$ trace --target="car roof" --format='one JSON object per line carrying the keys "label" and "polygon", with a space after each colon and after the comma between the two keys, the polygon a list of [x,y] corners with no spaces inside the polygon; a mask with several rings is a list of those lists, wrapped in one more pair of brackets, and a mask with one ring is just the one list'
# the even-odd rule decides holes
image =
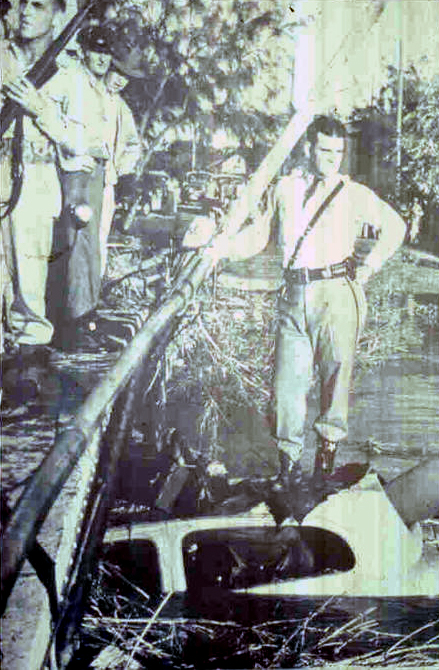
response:
{"label": "car roof", "polygon": [[213,177],[212,173],[211,173],[207,171],[203,171],[199,170],[201,171],[191,171],[187,173],[186,174],[186,178],[188,178],[192,176],[209,177]]}

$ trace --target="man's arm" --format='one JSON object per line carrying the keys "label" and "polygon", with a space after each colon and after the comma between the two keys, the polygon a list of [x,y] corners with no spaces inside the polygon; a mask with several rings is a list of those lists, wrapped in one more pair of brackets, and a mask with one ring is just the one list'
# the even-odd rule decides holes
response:
{"label": "man's arm", "polygon": [[[258,254],[266,247],[270,237],[270,227],[276,205],[276,194],[271,191],[265,211],[258,210],[253,216],[251,222],[236,233],[230,233],[227,229],[212,238],[206,251],[217,263],[220,259],[235,261],[246,259]],[[202,217],[200,224],[201,231],[198,230],[196,221],[183,240],[183,246],[202,246],[206,244],[215,232],[215,223],[210,220],[211,226],[206,225],[206,218]],[[203,226],[206,233],[204,237],[202,231]]]}
{"label": "man's arm", "polygon": [[104,145],[101,135],[100,129],[93,127],[84,117],[88,88],[79,64],[74,63],[72,58],[68,66],[62,65],[56,74],[39,91],[26,77],[21,77],[7,84],[4,88],[7,95],[21,106],[25,112],[32,118],[36,126],[68,156],[85,156],[97,158],[108,158],[108,151]]}
{"label": "man's arm", "polygon": [[233,235],[228,234],[226,230],[214,239],[209,251],[215,259],[227,259],[232,261],[243,260],[256,255],[262,251],[266,246],[269,239],[271,216],[269,212],[256,215],[252,222]]}
{"label": "man's arm", "polygon": [[403,242],[406,232],[406,225],[400,215],[388,204],[382,200],[372,191],[368,188],[358,184],[352,199],[353,206],[360,206],[361,213],[360,217],[361,221],[371,223],[380,234],[371,251],[365,259],[363,267],[358,268],[357,275],[360,281],[366,282],[372,274],[378,271],[387,260],[392,257]]}
{"label": "man's arm", "polygon": [[116,172],[118,177],[133,173],[141,154],[141,143],[132,112],[124,100],[120,97],[117,124],[117,133],[114,150],[114,160]]}
{"label": "man's arm", "polygon": [[62,112],[61,105],[55,101],[43,91],[37,90],[33,84],[23,76],[5,85],[5,91],[9,97],[20,105],[26,114],[30,116],[41,131],[55,143],[63,147],[73,151],[74,147],[74,142],[69,142],[73,133],[69,133],[69,118]]}

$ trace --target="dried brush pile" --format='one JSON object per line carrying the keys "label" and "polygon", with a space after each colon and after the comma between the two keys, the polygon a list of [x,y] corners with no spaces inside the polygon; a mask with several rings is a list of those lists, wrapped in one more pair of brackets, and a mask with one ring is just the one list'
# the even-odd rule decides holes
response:
{"label": "dried brush pile", "polygon": [[[241,668],[313,667],[336,662],[338,668],[352,666],[437,667],[439,648],[439,619],[430,620],[407,633],[394,633],[380,625],[375,606],[357,615],[341,612],[333,598],[307,612],[298,612],[297,617],[244,624],[228,620],[176,618],[162,618],[161,615],[171,596],[166,596],[152,609],[148,596],[124,578],[111,592],[107,588],[104,594],[95,589],[90,610],[83,623],[83,632],[89,648],[94,650],[94,657],[89,667],[102,670],[178,669]],[[100,569],[117,575],[117,569],[107,564]]]}
{"label": "dried brush pile", "polygon": [[102,301],[107,306],[122,308],[127,311],[131,310],[136,313],[142,312],[146,315],[156,300],[156,291],[157,283],[165,280],[167,271],[166,267],[168,254],[162,253],[146,253],[141,240],[133,236],[124,235],[122,239],[110,243],[105,275],[102,288]]}
{"label": "dried brush pile", "polygon": [[193,307],[186,322],[169,348],[167,353],[170,371],[169,378],[168,398],[177,397],[191,387],[200,389],[204,411],[198,426],[199,433],[205,432],[208,426],[215,426],[220,421],[229,423],[239,407],[251,408],[263,415],[268,415],[272,394],[272,380],[274,365],[275,297],[273,293],[248,292],[220,287],[215,281],[209,283],[198,293],[199,303]]}

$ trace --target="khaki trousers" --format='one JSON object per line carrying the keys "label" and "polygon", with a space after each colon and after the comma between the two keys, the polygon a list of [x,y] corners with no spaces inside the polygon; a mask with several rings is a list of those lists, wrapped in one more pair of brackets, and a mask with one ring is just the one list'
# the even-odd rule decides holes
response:
{"label": "khaki trousers", "polygon": [[280,448],[288,453],[293,460],[297,460],[303,448],[304,428],[307,411],[307,396],[313,381],[315,368],[320,386],[320,413],[313,426],[319,435],[332,441],[338,441],[347,437],[348,397],[356,346],[366,315],[366,302],[362,287],[356,282],[344,277],[333,279],[315,281],[305,285],[290,285],[281,290],[278,305],[278,325],[276,347],[275,387],[276,433]]}
{"label": "khaki trousers", "polygon": [[[17,204],[10,216],[2,221],[1,232],[2,241],[1,284],[0,289],[2,297],[5,301],[7,322],[16,343],[23,344],[48,344],[52,338],[53,328],[51,323],[46,317],[46,305],[45,298],[48,266],[51,250],[54,221],[59,215],[61,204],[60,184],[54,163],[40,161],[33,163],[25,163],[22,190]],[[15,272],[20,294],[20,300],[14,295],[12,278]],[[9,165],[6,161],[1,164],[0,169],[9,170]],[[11,246],[12,241],[15,248],[16,268]]]}

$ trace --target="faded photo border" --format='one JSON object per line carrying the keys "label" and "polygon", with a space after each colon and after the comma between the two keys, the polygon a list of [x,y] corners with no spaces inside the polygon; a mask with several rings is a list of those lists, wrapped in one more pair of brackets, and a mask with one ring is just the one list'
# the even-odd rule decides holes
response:
{"label": "faded photo border", "polygon": [[[86,350],[48,348],[43,362],[31,366],[30,386],[7,353],[14,342],[7,316],[21,288],[9,277],[12,241],[2,222],[2,433],[1,456],[2,524],[5,551],[2,587],[9,598],[2,620],[2,657],[6,668],[162,668],[437,667],[439,656],[439,527],[437,499],[438,438],[439,132],[436,107],[439,90],[439,0],[111,0],[95,3],[84,24],[105,29],[127,50],[115,69],[127,75],[120,106],[137,127],[126,132],[126,154],[140,152],[135,166],[115,171],[110,192],[99,196],[101,209],[107,202],[106,262],[96,273],[99,301],[81,323]],[[333,320],[358,333],[352,379],[344,384],[349,406],[347,431],[322,436],[338,446],[335,464],[338,475],[315,492],[312,476],[321,435],[316,418],[322,408],[324,355],[311,371],[298,479],[290,467],[286,508],[280,440],[276,432],[275,370],[280,368],[279,325],[298,296],[279,292],[284,257],[280,243],[298,186],[290,175],[305,174],[316,157],[305,130],[317,115],[328,115],[347,128],[340,171],[343,200],[331,202],[331,189],[316,198],[314,226],[331,206],[341,219],[365,200],[355,233],[355,254],[359,268],[387,234],[382,216],[405,224],[403,245],[362,284],[343,276],[356,316],[338,296]],[[1,22],[5,43],[19,28],[19,6],[12,0]],[[65,13],[57,13],[54,38],[86,3],[68,0]],[[58,58],[59,65],[82,58],[81,41],[72,36]],[[24,174],[35,187],[35,209],[51,180]],[[261,229],[251,225],[265,217],[269,222],[268,244],[257,248]],[[9,178],[6,143],[1,140],[1,189]],[[75,122],[94,113],[75,98]],[[96,157],[100,167],[129,159]],[[85,229],[92,213],[75,210]],[[38,128],[54,147],[49,127]],[[303,365],[304,355],[296,350],[295,367]],[[248,247],[257,249],[250,258],[238,253]],[[328,237],[327,255],[338,240]],[[284,412],[300,410],[285,401]],[[58,157],[58,174],[67,170]],[[36,213],[28,206],[29,225]],[[95,337],[100,346],[86,349]]]}

